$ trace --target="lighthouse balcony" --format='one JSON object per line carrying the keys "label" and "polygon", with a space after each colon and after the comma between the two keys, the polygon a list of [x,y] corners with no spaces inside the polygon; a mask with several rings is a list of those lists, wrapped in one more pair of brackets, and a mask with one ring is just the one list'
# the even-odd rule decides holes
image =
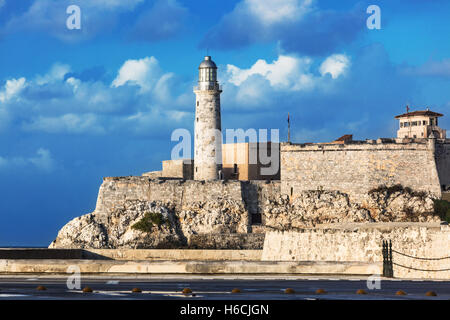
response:
{"label": "lighthouse balcony", "polygon": [[217,84],[219,83],[214,84],[210,83],[206,83],[204,84],[200,84],[196,86],[194,86],[194,91],[203,91],[207,90],[216,91],[222,91],[222,85]]}

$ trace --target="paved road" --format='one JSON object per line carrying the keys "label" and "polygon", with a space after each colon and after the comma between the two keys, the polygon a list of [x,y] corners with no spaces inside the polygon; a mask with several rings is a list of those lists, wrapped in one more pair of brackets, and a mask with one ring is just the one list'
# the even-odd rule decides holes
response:
{"label": "paved road", "polygon": [[[260,277],[197,277],[180,278],[173,277],[138,279],[129,278],[83,277],[81,283],[81,288],[89,285],[95,292],[90,294],[82,293],[81,290],[69,290],[66,285],[66,279],[62,277],[44,278],[22,277],[8,278],[4,277],[0,278],[0,299],[27,300],[70,299],[97,299],[101,300],[108,299],[181,299],[204,300],[226,299],[241,300],[314,299],[349,299],[353,300],[362,299],[450,299],[450,281],[435,281],[381,280],[381,289],[369,290],[367,286],[367,281],[363,279],[342,279],[327,277],[314,278],[282,277],[268,277],[264,279]],[[185,296],[180,291],[186,287],[192,288],[194,295]],[[426,297],[425,293],[431,290],[437,293],[437,297]],[[137,287],[143,290],[141,294],[131,293],[131,289]],[[398,296],[394,294],[400,289],[406,292],[407,296]],[[240,288],[243,293],[237,294],[230,293],[233,288]],[[295,294],[287,294],[283,292],[287,288],[295,289]],[[361,295],[356,294],[357,289],[363,289],[369,294]],[[319,295],[314,292],[318,289],[323,289],[328,293]],[[47,290],[43,291],[36,290],[38,285],[46,286]]]}

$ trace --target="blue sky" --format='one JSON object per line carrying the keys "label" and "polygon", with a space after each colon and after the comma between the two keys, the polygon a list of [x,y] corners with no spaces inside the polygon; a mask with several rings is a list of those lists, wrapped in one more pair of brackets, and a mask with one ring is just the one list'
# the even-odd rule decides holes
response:
{"label": "blue sky", "polygon": [[[139,175],[143,172],[160,169],[160,160],[169,159],[173,144],[170,140],[171,132],[177,128],[193,129],[195,99],[192,88],[196,81],[198,65],[208,50],[218,65],[220,81],[223,86],[222,102],[223,128],[279,128],[282,140],[286,138],[286,116],[291,113],[292,135],[295,142],[326,142],[348,133],[359,139],[395,136],[397,124],[393,116],[404,112],[407,103],[413,110],[427,108],[449,115],[450,107],[450,2],[444,0],[428,1],[411,0],[397,1],[243,0],[127,0],[0,0],[0,246],[47,246],[56,236],[58,230],[71,219],[94,210],[98,189],[104,176]],[[374,4],[381,8],[381,30],[370,30],[366,27],[367,7]],[[73,3],[81,8],[81,30],[68,30],[66,8]],[[441,120],[441,127],[450,128],[450,116]]]}

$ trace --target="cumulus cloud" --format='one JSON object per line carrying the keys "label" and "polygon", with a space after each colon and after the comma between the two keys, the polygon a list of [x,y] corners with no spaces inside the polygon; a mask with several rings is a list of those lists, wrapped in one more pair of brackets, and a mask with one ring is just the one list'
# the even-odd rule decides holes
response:
{"label": "cumulus cloud", "polygon": [[42,171],[47,172],[51,172],[55,167],[56,163],[51,154],[50,151],[44,148],[41,148],[37,150],[35,155],[28,157],[14,157],[8,158],[0,156],[0,170],[4,169],[8,169],[18,167],[33,166]]}
{"label": "cumulus cloud", "polygon": [[260,59],[249,69],[241,69],[232,65],[227,65],[227,72],[231,75],[229,82],[239,86],[244,81],[251,75],[258,74],[266,78],[272,86],[285,88],[290,87],[300,88],[302,83],[301,79],[302,76],[309,77],[308,70],[311,64],[311,58],[297,58],[288,56],[280,55],[277,60],[273,61],[272,63],[268,63],[264,60]]}
{"label": "cumulus cloud", "polygon": [[66,74],[67,74],[71,71],[71,67],[67,64],[55,63],[51,68],[49,72],[44,75],[37,75],[36,78],[36,82],[38,85],[42,85],[59,81],[63,80]]}
{"label": "cumulus cloud", "polygon": [[348,11],[321,10],[316,1],[308,0],[281,0],[277,1],[263,0],[242,0],[235,7],[233,11],[223,16],[219,23],[211,28],[199,44],[201,48],[235,49],[256,43],[268,43],[276,41],[284,52],[310,55],[327,55],[341,49],[340,47],[355,40],[359,34],[365,30],[365,18],[364,11],[360,4],[353,9]]}
{"label": "cumulus cloud", "polygon": [[256,99],[260,96],[264,96],[268,86],[257,78],[268,82],[270,90],[283,91],[294,91],[311,90],[324,84],[323,76],[327,73],[331,73],[332,79],[336,79],[348,69],[351,60],[345,55],[341,54],[336,54],[327,58],[322,64],[319,70],[321,77],[313,70],[313,59],[306,57],[297,57],[293,56],[279,55],[278,59],[270,63],[262,59],[258,60],[249,69],[242,69],[233,65],[227,65],[227,81],[235,86],[239,87],[236,97],[245,100]]}
{"label": "cumulus cloud", "polygon": [[4,88],[0,93],[0,102],[4,103],[9,100],[12,99],[20,93],[26,86],[26,78],[23,77],[18,79],[13,79],[7,80]]}
{"label": "cumulus cloud", "polygon": [[111,85],[114,87],[119,87],[127,84],[137,85],[141,88],[142,92],[148,91],[157,86],[159,81],[160,81],[164,75],[165,77],[162,81],[167,81],[167,77],[170,77],[170,74],[163,74],[158,62],[156,58],[152,57],[147,57],[142,59],[136,60],[129,60],[124,63],[120,69],[117,77],[113,81]]}
{"label": "cumulus cloud", "polygon": [[348,69],[350,63],[349,59],[346,55],[340,54],[334,54],[326,59],[321,65],[319,69],[319,70],[323,77],[327,73],[331,75],[333,79],[336,79]]}
{"label": "cumulus cloud", "polygon": [[186,121],[191,106],[187,102],[194,99],[191,89],[191,83],[176,77],[173,73],[163,71],[155,57],[145,57],[141,59],[124,61],[113,81],[109,83],[86,76],[84,80],[77,77],[91,73],[86,71],[72,72],[71,66],[57,63],[50,67],[49,71],[42,75],[36,75],[27,80],[25,78],[9,79],[0,88],[0,130],[4,131],[12,124],[24,131],[37,133],[83,135],[104,135],[116,132],[149,135],[156,132],[169,130],[167,123],[178,126]]}
{"label": "cumulus cloud", "polygon": [[270,25],[282,22],[299,20],[303,15],[311,10],[312,0],[281,0],[277,1],[269,0],[244,0],[238,10],[247,11],[260,20],[263,24]]}

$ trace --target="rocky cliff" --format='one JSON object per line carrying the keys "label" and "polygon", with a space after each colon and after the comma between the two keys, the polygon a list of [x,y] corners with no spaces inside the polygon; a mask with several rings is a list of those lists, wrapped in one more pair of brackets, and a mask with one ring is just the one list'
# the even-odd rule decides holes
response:
{"label": "rocky cliff", "polygon": [[284,231],[299,228],[311,228],[322,224],[360,222],[436,222],[441,220],[434,212],[434,199],[426,193],[419,193],[400,186],[396,186],[389,188],[381,187],[370,191],[362,203],[352,203],[347,194],[336,191],[304,191],[291,200],[287,195],[281,195],[277,199],[267,200],[264,212],[266,228]]}
{"label": "rocky cliff", "polygon": [[[191,246],[191,239],[196,238],[195,244],[191,247],[202,248],[224,248],[233,242],[233,248],[256,248],[261,244],[249,245],[250,241],[263,241],[258,237],[250,237],[247,233],[250,228],[249,216],[257,210],[262,214],[263,222],[268,229],[287,230],[294,228],[311,228],[321,224],[349,222],[428,221],[439,221],[434,212],[433,198],[426,194],[414,192],[400,187],[390,188],[379,188],[370,192],[363,203],[352,203],[347,195],[338,191],[305,191],[293,198],[280,194],[278,184],[213,181],[209,182],[174,180],[170,181],[154,180],[143,177],[125,177],[123,178],[105,178],[100,190],[95,211],[74,219],[65,225],[59,232],[56,240],[51,243],[50,248],[170,248]],[[225,235],[238,235],[230,238]]]}

